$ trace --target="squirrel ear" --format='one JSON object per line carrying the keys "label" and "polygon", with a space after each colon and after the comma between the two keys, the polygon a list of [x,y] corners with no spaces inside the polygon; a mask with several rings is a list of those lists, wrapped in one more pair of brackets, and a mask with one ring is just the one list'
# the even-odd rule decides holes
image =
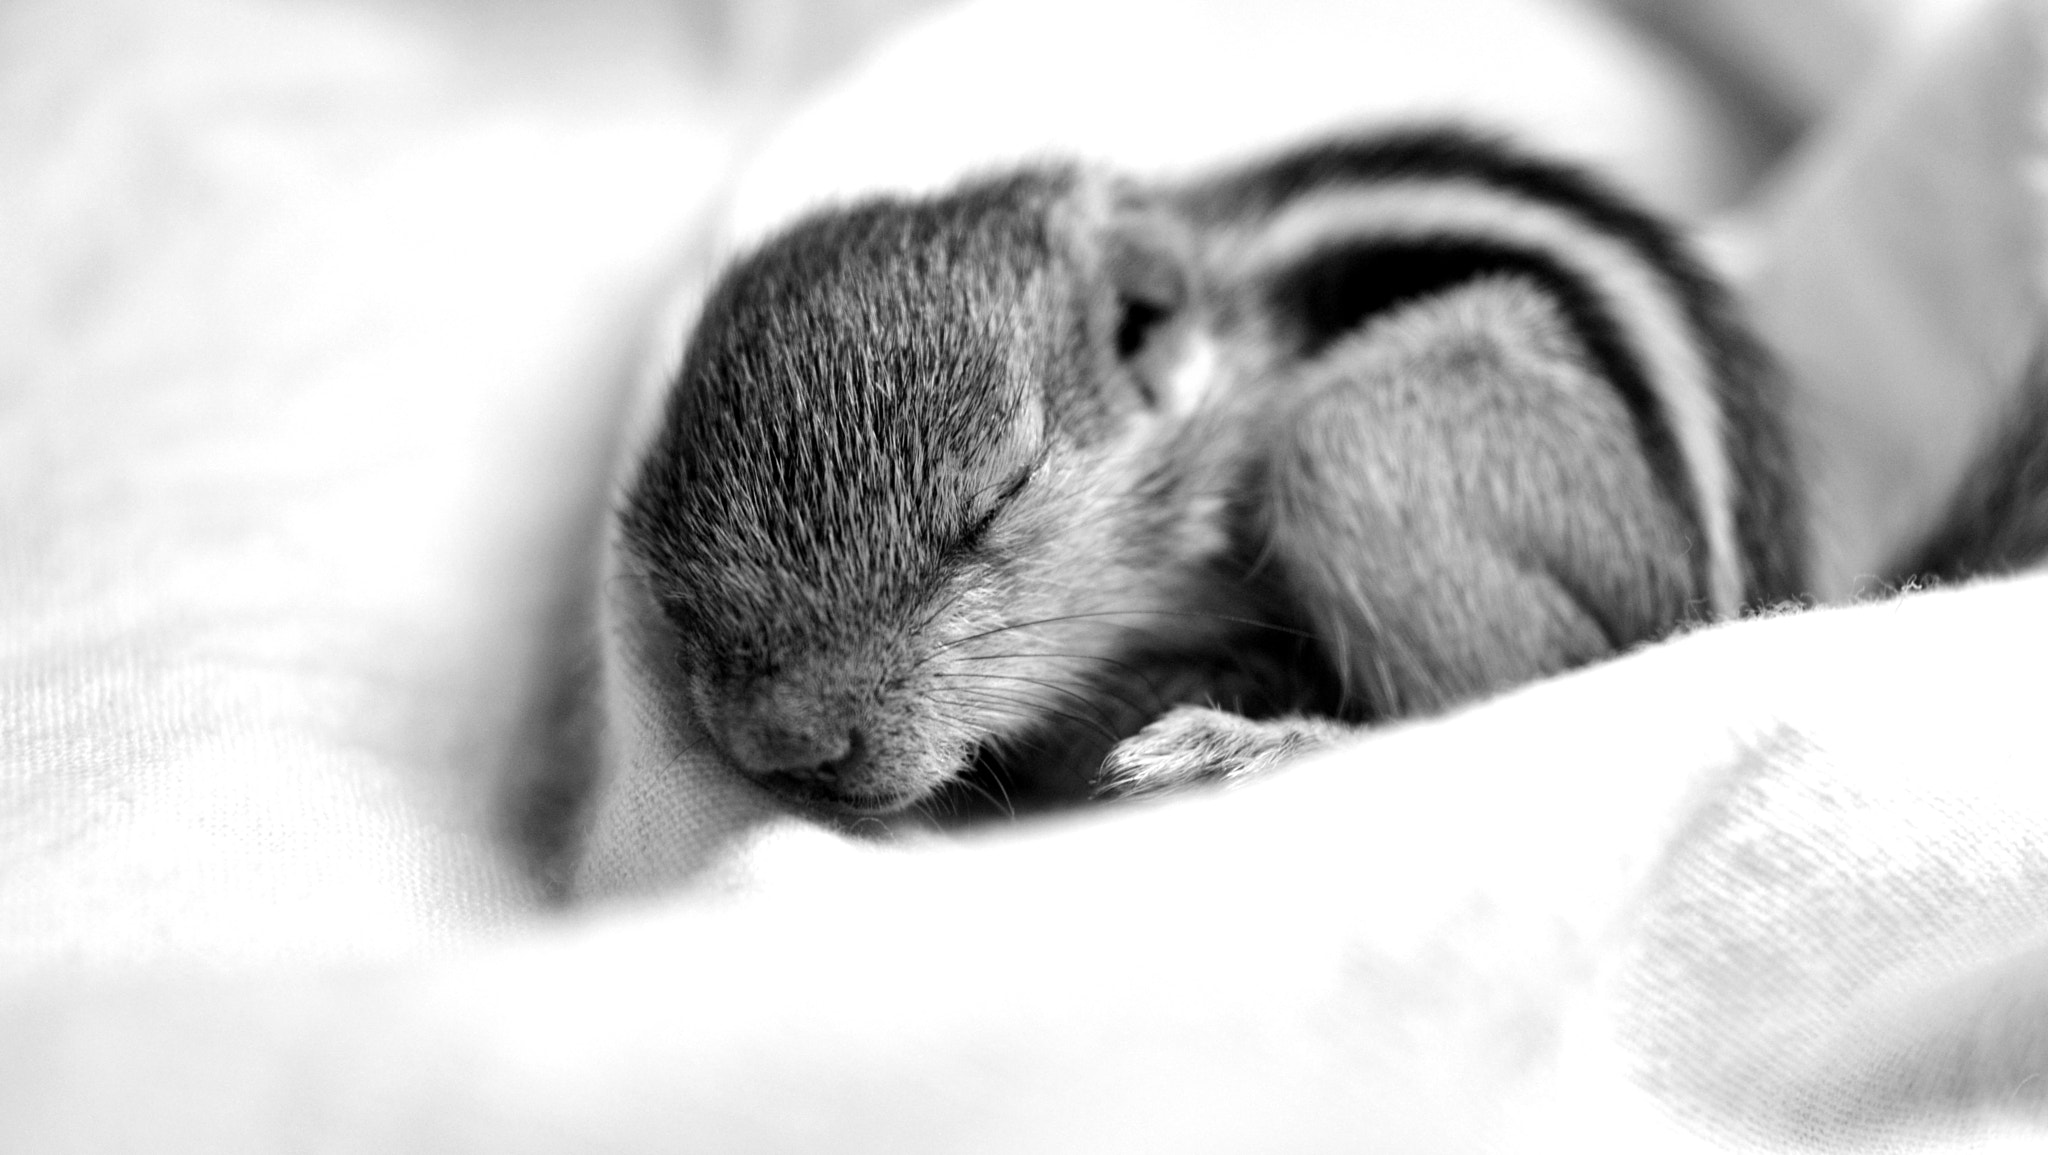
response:
{"label": "squirrel ear", "polygon": [[1206,384],[1206,371],[1189,376],[1188,365],[1206,361],[1195,321],[1196,290],[1192,243],[1182,227],[1162,213],[1127,207],[1116,214],[1103,235],[1102,268],[1112,294],[1114,313],[1111,335],[1116,363],[1131,376],[1151,407],[1171,412],[1185,412]]}
{"label": "squirrel ear", "polygon": [[1156,327],[1183,312],[1191,296],[1185,248],[1163,221],[1128,214],[1111,225],[1104,248],[1104,272],[1117,298],[1120,314],[1115,344],[1120,358],[1135,356]]}

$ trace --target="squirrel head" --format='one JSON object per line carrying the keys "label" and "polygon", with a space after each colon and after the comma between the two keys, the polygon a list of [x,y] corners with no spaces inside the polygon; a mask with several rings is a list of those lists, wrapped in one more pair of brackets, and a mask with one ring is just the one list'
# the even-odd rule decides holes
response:
{"label": "squirrel head", "polygon": [[809,216],[730,267],[705,300],[656,436],[625,499],[621,533],[673,638],[679,706],[738,770],[789,798],[843,812],[883,812],[917,800],[960,771],[978,743],[1028,733],[1050,716],[1082,714],[1067,686],[1103,676],[1104,632],[1144,626],[1110,619],[1182,599],[1179,558],[1221,547],[1171,430],[1191,399],[1170,368],[1184,359],[1195,284],[1172,227],[1129,195],[1080,170],[1060,167],[974,183],[939,197],[877,199]]}

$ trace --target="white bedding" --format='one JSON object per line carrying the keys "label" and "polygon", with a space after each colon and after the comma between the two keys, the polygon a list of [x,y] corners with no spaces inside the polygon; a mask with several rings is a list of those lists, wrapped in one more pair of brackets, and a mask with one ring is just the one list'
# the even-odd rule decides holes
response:
{"label": "white bedding", "polygon": [[[792,818],[683,752],[620,664],[609,668],[607,764],[565,912],[516,820],[523,790],[562,765],[554,710],[597,555],[616,442],[657,299],[691,278],[702,228],[732,244],[823,191],[913,182],[1052,140],[1141,164],[1180,165],[1363,111],[1496,112],[1686,216],[1747,204],[1721,247],[1805,388],[1829,593],[1845,595],[1926,524],[1975,440],[1996,424],[2040,328],[2043,4],[1441,2],[1044,6],[978,2],[892,40],[771,139],[758,131],[784,77],[896,5],[746,8],[528,1],[480,16],[452,4],[21,3],[0,14],[0,1150],[1860,1150],[2036,1150],[2048,1136],[2048,673],[2048,576],[1722,627],[1432,723],[1392,731],[1257,788],[943,846],[856,843]],[[1733,88],[1644,26],[1691,46],[1766,44]],[[1811,130],[1790,159],[1757,136],[1754,101]],[[744,50],[722,67],[697,48],[720,27]]]}

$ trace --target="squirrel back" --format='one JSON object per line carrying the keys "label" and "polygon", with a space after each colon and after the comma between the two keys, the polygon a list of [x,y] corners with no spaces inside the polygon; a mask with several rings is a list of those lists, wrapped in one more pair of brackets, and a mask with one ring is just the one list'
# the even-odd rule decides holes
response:
{"label": "squirrel back", "polygon": [[1181,198],[1205,243],[1206,279],[1228,294],[1215,311],[1227,344],[1264,350],[1257,368],[1227,390],[1285,410],[1257,457],[1264,503],[1252,527],[1280,601],[1300,608],[1346,682],[1350,713],[1383,716],[1433,710],[1664,636],[1679,625],[1782,603],[1803,594],[1804,512],[1777,373],[1726,294],[1668,227],[1583,171],[1468,134],[1432,130],[1318,142],[1193,186]]}

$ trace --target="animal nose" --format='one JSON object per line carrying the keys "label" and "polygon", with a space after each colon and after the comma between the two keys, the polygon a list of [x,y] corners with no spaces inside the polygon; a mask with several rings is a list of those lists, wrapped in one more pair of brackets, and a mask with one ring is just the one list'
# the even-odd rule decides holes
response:
{"label": "animal nose", "polygon": [[858,731],[846,726],[823,725],[809,726],[778,719],[764,719],[740,728],[729,743],[732,754],[746,772],[757,777],[778,777],[804,781],[829,781],[844,772],[857,759],[862,743]]}

